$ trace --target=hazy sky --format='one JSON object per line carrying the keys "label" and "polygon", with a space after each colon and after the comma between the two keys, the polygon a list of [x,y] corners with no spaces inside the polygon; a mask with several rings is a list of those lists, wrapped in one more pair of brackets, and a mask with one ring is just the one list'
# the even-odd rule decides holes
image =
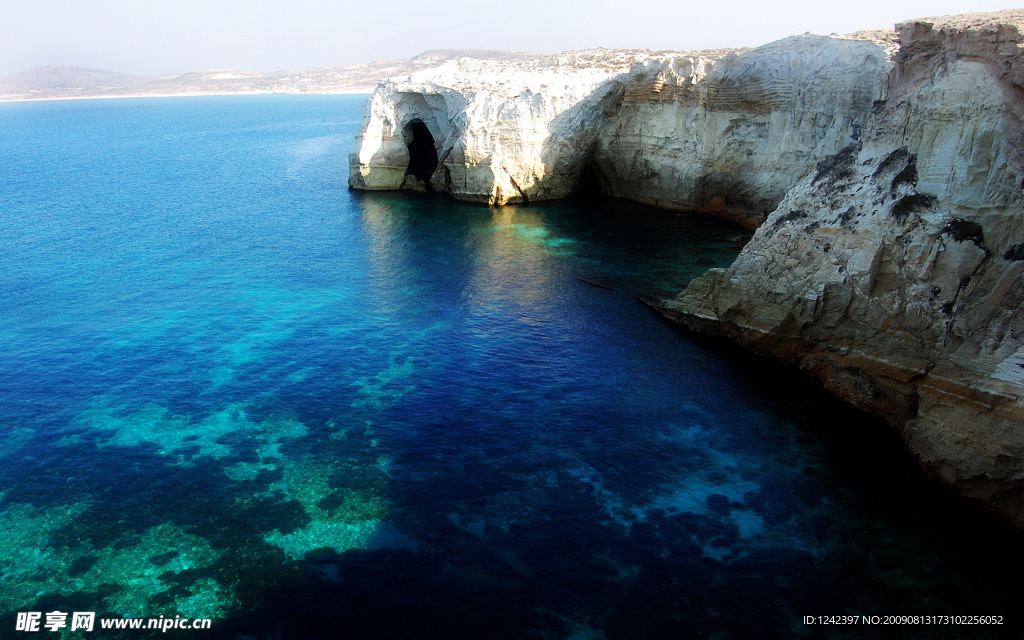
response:
{"label": "hazy sky", "polygon": [[427,1],[219,0],[0,0],[0,76],[46,65],[67,65],[146,74],[160,74],[219,68],[263,71],[361,63],[384,58],[408,58],[430,48],[471,48],[512,49],[541,53],[598,46],[667,49],[690,49],[757,45],[797,33],[845,33],[861,29],[889,27],[895,22],[916,17],[1002,9],[1007,5],[961,0],[863,0],[835,4],[827,0],[785,2],[728,0],[689,2],[685,0],[433,0]]}

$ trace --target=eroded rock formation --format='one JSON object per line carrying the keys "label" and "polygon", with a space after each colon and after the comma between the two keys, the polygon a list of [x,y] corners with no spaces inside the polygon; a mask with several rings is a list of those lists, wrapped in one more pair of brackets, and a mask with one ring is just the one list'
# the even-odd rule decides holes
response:
{"label": "eroded rock formation", "polygon": [[496,204],[567,196],[589,177],[608,193],[668,208],[708,212],[759,228],[731,268],[711,270],[673,300],[645,300],[665,316],[698,331],[727,336],[758,351],[797,364],[851,404],[878,415],[901,431],[908,446],[936,477],[1024,526],[1024,320],[1018,312],[1024,293],[1024,64],[1024,10],[908,21],[894,30],[843,37],[799,36],[745,52],[659,53],[599,51],[513,63],[462,61],[380,86],[368,105],[363,131],[352,152],[350,185],[357,188],[425,188],[410,172],[410,122],[422,121],[434,139],[439,162],[429,184],[458,198]]}
{"label": "eroded rock formation", "polygon": [[595,50],[522,61],[506,62],[461,59],[381,85],[367,104],[363,127],[350,156],[350,187],[374,190],[422,187],[406,177],[410,160],[411,122],[422,121],[435,139],[439,165],[429,181],[435,190],[448,192],[457,199],[497,204],[566,197],[576,187],[583,169],[591,157],[599,126],[624,91],[630,67],[650,53]]}

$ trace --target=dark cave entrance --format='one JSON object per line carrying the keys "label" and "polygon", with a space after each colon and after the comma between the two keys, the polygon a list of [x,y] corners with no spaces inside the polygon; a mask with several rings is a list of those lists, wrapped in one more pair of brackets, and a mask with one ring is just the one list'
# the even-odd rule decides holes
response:
{"label": "dark cave entrance", "polygon": [[603,198],[608,191],[607,186],[607,181],[598,165],[592,159],[582,169],[573,189],[573,195],[578,198],[591,200]]}
{"label": "dark cave entrance", "polygon": [[419,180],[424,181],[429,186],[430,179],[439,164],[433,137],[426,125],[420,120],[413,120],[406,128],[407,133],[406,138],[410,159],[406,175],[412,175]]}

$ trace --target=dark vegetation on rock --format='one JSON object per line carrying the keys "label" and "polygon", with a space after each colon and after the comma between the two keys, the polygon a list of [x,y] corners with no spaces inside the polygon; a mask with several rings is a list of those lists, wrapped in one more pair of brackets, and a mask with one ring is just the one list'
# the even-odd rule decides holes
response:
{"label": "dark vegetation on rock", "polygon": [[851,143],[834,155],[828,157],[818,163],[816,167],[816,173],[813,183],[817,184],[824,181],[827,188],[833,186],[842,180],[852,177],[854,173],[852,168],[861,147],[858,143]]}
{"label": "dark vegetation on rock", "polygon": [[914,194],[903,197],[894,204],[891,210],[891,214],[893,218],[899,221],[905,220],[910,213],[924,210],[936,204],[937,197],[927,194]]}
{"label": "dark vegetation on rock", "polygon": [[970,221],[955,218],[943,228],[943,233],[948,235],[958,242],[970,241],[980,248],[984,248],[984,241],[983,230],[980,224]]}
{"label": "dark vegetation on rock", "polygon": [[904,162],[908,162],[912,164],[916,164],[916,156],[911,155],[905,146],[897,149],[892,152],[884,159],[880,162],[872,176],[876,178],[899,163]]}
{"label": "dark vegetation on rock", "polygon": [[808,214],[804,211],[800,210],[794,210],[796,211],[791,211],[781,216],[773,222],[772,230],[777,230],[788,223],[795,222],[807,218]]}
{"label": "dark vegetation on rock", "polygon": [[916,187],[918,180],[918,176],[916,166],[915,157],[911,156],[907,165],[893,179],[891,185],[891,189],[894,193],[901,185],[908,185],[912,187]]}
{"label": "dark vegetation on rock", "polygon": [[1019,261],[1024,260],[1024,243],[1020,243],[1012,246],[1004,253],[1004,259],[1011,261]]}

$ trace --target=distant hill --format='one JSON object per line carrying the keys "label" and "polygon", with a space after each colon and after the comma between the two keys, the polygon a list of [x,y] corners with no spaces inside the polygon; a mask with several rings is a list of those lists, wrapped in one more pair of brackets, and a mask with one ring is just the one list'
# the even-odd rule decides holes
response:
{"label": "distant hill", "polygon": [[42,67],[28,71],[0,77],[0,101],[147,96],[255,94],[271,93],[294,94],[325,94],[370,93],[380,81],[388,77],[404,75],[460,57],[501,60],[525,59],[536,56],[520,52],[452,49],[427,51],[409,60],[383,60],[368,64],[327,67],[302,71],[280,71],[268,73],[257,73],[235,70],[208,70],[161,77],[127,74],[65,66]]}
{"label": "distant hill", "polygon": [[424,52],[412,58],[412,62],[436,62],[441,63],[447,60],[462,57],[490,60],[511,60],[526,59],[538,57],[534,54],[508,50],[449,49],[432,49]]}
{"label": "distant hill", "polygon": [[137,75],[66,66],[48,66],[6,76],[0,77],[0,94],[13,93],[26,93],[31,91],[64,90],[94,90],[107,88],[131,86],[156,80],[156,76]]}

